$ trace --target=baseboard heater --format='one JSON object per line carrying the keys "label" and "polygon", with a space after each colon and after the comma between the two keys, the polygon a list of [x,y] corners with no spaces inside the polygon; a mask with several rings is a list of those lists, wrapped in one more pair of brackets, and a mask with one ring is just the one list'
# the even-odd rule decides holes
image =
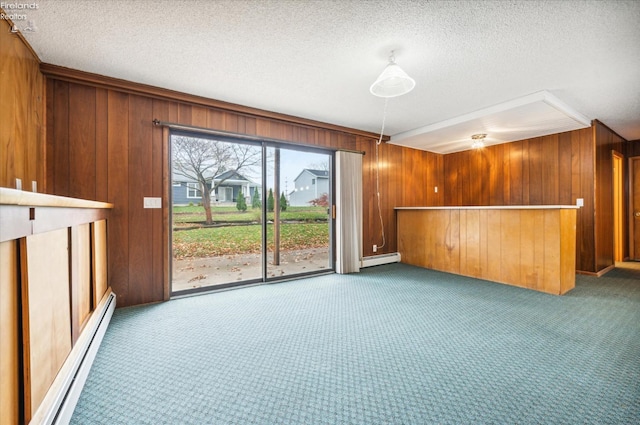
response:
{"label": "baseboard heater", "polygon": [[363,257],[361,261],[361,268],[363,268],[380,265],[394,263],[401,261],[401,256],[399,252],[394,253],[373,256]]}
{"label": "baseboard heater", "polygon": [[38,410],[30,423],[63,425],[69,423],[100,345],[105,334],[116,304],[116,295],[109,290],[100,302],[65,362],[41,405],[42,411]]}

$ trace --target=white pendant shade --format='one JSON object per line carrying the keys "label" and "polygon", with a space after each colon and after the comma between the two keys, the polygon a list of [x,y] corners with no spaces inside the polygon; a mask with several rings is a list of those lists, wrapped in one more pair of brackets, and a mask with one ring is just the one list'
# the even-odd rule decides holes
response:
{"label": "white pendant shade", "polygon": [[411,91],[415,86],[415,81],[404,72],[398,65],[391,61],[370,88],[370,92],[375,96],[387,98],[399,96],[403,95]]}

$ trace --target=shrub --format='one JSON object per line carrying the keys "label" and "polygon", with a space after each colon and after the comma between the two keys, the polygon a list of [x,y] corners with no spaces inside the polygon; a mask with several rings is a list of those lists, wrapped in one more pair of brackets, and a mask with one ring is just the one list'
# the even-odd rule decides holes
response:
{"label": "shrub", "polygon": [[268,212],[273,212],[274,210],[274,206],[275,202],[273,193],[272,189],[269,189],[269,191],[267,201],[267,208]]}
{"label": "shrub", "polygon": [[243,194],[239,193],[237,199],[236,206],[237,210],[244,212],[247,210],[247,206],[245,198]]}
{"label": "shrub", "polygon": [[282,192],[280,198],[280,210],[282,211],[286,211],[288,205],[284,192]]}
{"label": "shrub", "polygon": [[319,197],[308,202],[313,206],[321,206],[325,207],[329,206],[328,194],[324,193]]}
{"label": "shrub", "polygon": [[252,209],[257,209],[261,208],[261,199],[259,193],[257,189],[255,189],[252,198]]}

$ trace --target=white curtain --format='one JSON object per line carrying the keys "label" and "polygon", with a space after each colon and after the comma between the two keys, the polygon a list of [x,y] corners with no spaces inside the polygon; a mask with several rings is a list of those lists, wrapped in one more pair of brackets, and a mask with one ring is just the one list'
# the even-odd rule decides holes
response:
{"label": "white curtain", "polygon": [[338,151],[336,155],[336,229],[337,237],[336,241],[337,251],[336,272],[341,274],[359,272],[362,255],[362,154],[358,153]]}

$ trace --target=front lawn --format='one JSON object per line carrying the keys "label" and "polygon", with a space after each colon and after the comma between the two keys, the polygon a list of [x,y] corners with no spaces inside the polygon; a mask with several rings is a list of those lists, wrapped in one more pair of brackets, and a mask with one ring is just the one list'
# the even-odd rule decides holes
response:
{"label": "front lawn", "polygon": [[[261,249],[261,209],[249,209],[244,212],[239,211],[233,206],[212,206],[212,215],[215,227],[205,225],[205,212],[203,206],[175,206],[173,210],[173,247],[174,257],[180,259],[194,257],[200,258],[205,257],[249,253],[259,253]],[[290,207],[280,213],[281,226],[280,249],[285,250],[301,249],[328,246],[329,240],[327,207]],[[273,249],[273,224],[267,226],[268,249]],[[272,222],[274,213],[267,213],[267,220]]]}
{"label": "front lawn", "polygon": [[[233,226],[199,228],[188,230],[173,231],[173,253],[175,258],[180,259],[194,257],[198,258],[236,254],[251,253],[259,253],[261,249],[261,225],[237,225]],[[295,223],[291,224],[283,223],[281,227],[280,246],[282,250],[292,250],[328,246],[329,240],[328,223]],[[273,225],[268,225],[267,232],[268,249],[273,250]]]}

